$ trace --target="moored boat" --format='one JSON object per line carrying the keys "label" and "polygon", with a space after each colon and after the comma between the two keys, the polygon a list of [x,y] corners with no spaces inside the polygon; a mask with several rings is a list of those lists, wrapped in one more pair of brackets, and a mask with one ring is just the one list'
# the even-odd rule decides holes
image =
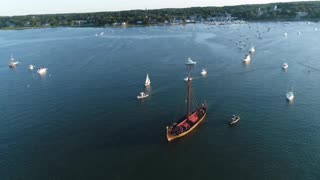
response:
{"label": "moored boat", "polygon": [[41,75],[46,74],[48,69],[46,68],[39,68],[37,71],[37,73]]}
{"label": "moored boat", "polygon": [[9,62],[9,67],[14,68],[20,63],[17,61],[15,62]]}
{"label": "moored boat", "polygon": [[288,68],[288,64],[286,63],[285,62],[282,66],[283,69],[287,69]]}
{"label": "moored boat", "polygon": [[201,72],[201,75],[204,76],[207,74],[207,70],[203,68]]}
{"label": "moored boat", "polygon": [[243,62],[247,63],[251,61],[251,59],[250,54],[247,54],[243,60]]}
{"label": "moored boat", "polygon": [[8,66],[12,68],[15,68],[19,63],[17,60],[16,62],[13,56],[13,54],[11,54],[11,56]]}
{"label": "moored boat", "polygon": [[294,95],[293,91],[290,91],[286,93],[286,98],[288,101],[292,101],[294,99]]}
{"label": "moored boat", "polygon": [[194,65],[198,62],[192,60],[190,57],[186,60],[188,61],[184,64],[189,65]]}
{"label": "moored boat", "polygon": [[253,46],[252,45],[249,51],[249,53],[254,53],[255,51],[255,47]]}
{"label": "moored boat", "polygon": [[190,108],[191,84],[191,80],[190,75],[188,75],[187,84],[188,89],[187,102],[187,111],[186,116],[171,125],[166,127],[166,135],[167,139],[169,142],[173,140],[184,136],[191,132],[194,129],[204,120],[207,114],[207,106],[204,102],[200,107],[198,107],[193,111],[190,114]]}
{"label": "moored boat", "polygon": [[30,64],[28,67],[29,70],[33,70],[34,69],[34,65]]}
{"label": "moored boat", "polygon": [[233,115],[233,116],[230,122],[228,123],[231,125],[236,123],[240,120],[240,116],[237,115]]}

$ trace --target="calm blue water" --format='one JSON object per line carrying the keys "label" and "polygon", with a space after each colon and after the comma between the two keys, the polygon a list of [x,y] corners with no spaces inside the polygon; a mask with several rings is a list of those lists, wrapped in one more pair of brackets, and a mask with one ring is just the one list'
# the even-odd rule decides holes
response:
{"label": "calm blue water", "polygon": [[[320,31],[315,31],[314,27],[320,29],[320,24],[296,23],[258,23],[224,26],[191,25],[185,26],[122,28],[70,28],[40,29],[17,31],[0,31],[0,169],[1,179],[165,179],[320,179],[320,173],[320,110],[320,63],[319,59],[320,47]],[[185,114],[186,85],[183,80],[187,71],[184,63],[189,56],[199,63],[192,71],[193,81],[193,99],[198,102],[205,100],[209,106],[208,117],[193,133],[175,142],[167,143],[165,136],[165,127]],[[151,97],[140,102],[135,98],[142,90],[147,72],[151,79]],[[255,45],[256,51],[250,64],[246,65],[241,62],[251,43]],[[26,68],[30,64],[48,68],[48,73],[41,77],[35,72],[31,72]],[[230,127],[227,123],[235,111],[241,116],[241,121],[236,126]],[[11,52],[21,64],[15,69],[7,68]],[[284,93],[293,88],[296,97],[293,103],[287,103]],[[243,50],[239,49],[235,42],[240,40],[248,45]],[[208,77],[202,78],[200,73],[202,66],[208,70]],[[290,65],[288,71],[284,72],[281,67],[285,61]],[[262,39],[256,38],[259,31]],[[287,37],[282,36],[284,32],[288,33]],[[103,32],[103,36],[94,36]]]}

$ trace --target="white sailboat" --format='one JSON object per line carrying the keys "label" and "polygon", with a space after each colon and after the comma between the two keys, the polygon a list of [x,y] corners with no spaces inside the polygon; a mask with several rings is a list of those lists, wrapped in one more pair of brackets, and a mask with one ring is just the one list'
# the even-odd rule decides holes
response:
{"label": "white sailboat", "polygon": [[184,64],[189,65],[194,65],[198,62],[192,60],[190,57],[186,60],[188,61]]}
{"label": "white sailboat", "polygon": [[46,68],[39,68],[37,71],[38,74],[42,75],[46,74],[48,69]]}
{"label": "white sailboat", "polygon": [[204,76],[207,74],[207,71],[204,67],[201,72],[201,75]]}
{"label": "white sailboat", "polygon": [[11,54],[11,57],[9,63],[9,67],[14,68],[20,63],[17,61],[16,62],[13,56],[13,54]]}
{"label": "white sailboat", "polygon": [[149,86],[151,82],[149,77],[147,73],[145,84],[145,86]]}
{"label": "white sailboat", "polygon": [[293,91],[290,91],[286,93],[286,98],[288,101],[292,101],[294,99],[294,95]]}
{"label": "white sailboat", "polygon": [[29,71],[30,70],[33,70],[35,66],[31,64],[28,66]]}
{"label": "white sailboat", "polygon": [[282,67],[284,70],[288,68],[288,64],[286,63],[285,62],[282,66]]}
{"label": "white sailboat", "polygon": [[253,46],[252,45],[249,51],[249,53],[254,53],[255,51],[255,47]]}
{"label": "white sailboat", "polygon": [[250,54],[247,54],[243,60],[243,62],[247,63],[248,62],[251,60]]}

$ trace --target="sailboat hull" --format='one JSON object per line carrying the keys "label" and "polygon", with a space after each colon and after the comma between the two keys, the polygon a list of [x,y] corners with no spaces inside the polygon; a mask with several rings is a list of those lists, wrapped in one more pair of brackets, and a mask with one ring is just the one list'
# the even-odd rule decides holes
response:
{"label": "sailboat hull", "polygon": [[197,109],[189,115],[189,122],[190,120],[193,125],[192,125],[189,127],[189,129],[187,124],[191,125],[186,121],[188,121],[187,118],[184,118],[181,122],[175,123],[175,124],[171,126],[167,126],[167,132],[166,130],[167,139],[169,142],[175,139],[182,137],[186,135],[196,128],[206,117],[207,113],[207,107],[205,106],[203,106]]}
{"label": "sailboat hull", "polygon": [[18,62],[10,62],[9,65],[10,68],[14,68],[20,63]]}

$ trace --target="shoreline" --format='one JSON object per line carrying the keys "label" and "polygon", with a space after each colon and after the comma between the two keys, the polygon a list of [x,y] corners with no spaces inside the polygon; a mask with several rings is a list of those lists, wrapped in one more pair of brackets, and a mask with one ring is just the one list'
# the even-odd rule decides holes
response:
{"label": "shoreline", "polygon": [[238,20],[240,21],[228,22],[219,21],[213,22],[208,22],[190,23],[186,23],[170,24],[166,24],[162,23],[145,25],[133,25],[129,24],[124,26],[116,26],[112,25],[104,26],[52,26],[46,27],[42,26],[36,27],[10,27],[0,28],[0,30],[4,31],[9,30],[21,30],[40,29],[45,29],[64,28],[127,28],[142,27],[161,26],[183,26],[191,24],[204,24],[214,26],[221,26],[238,24],[253,23],[277,23],[296,22],[308,22],[317,23],[320,21],[316,20]]}

